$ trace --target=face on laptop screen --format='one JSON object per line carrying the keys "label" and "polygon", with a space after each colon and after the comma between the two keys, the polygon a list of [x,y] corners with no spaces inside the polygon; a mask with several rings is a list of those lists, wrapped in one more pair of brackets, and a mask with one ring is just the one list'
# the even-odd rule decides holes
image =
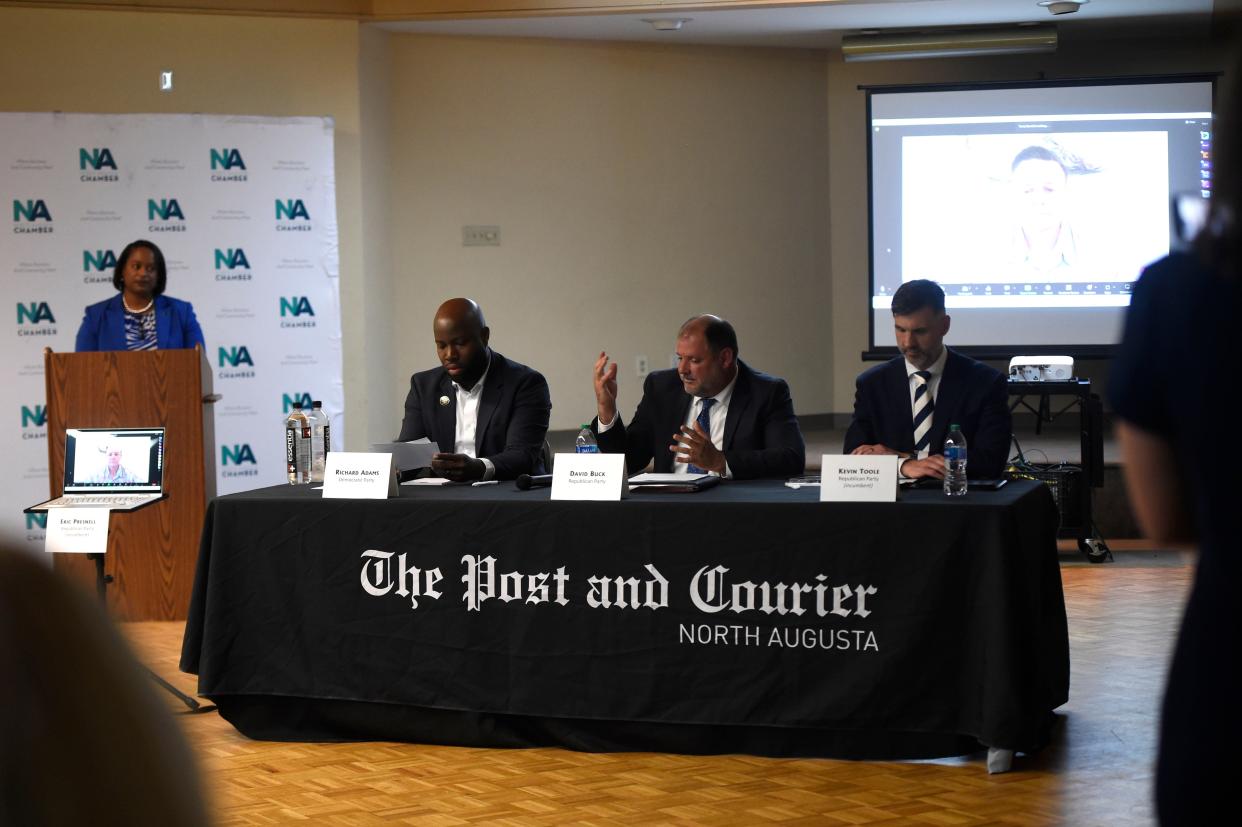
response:
{"label": "face on laptop screen", "polygon": [[164,430],[160,428],[146,429],[67,429],[64,491],[68,493],[93,492],[160,492],[162,481]]}

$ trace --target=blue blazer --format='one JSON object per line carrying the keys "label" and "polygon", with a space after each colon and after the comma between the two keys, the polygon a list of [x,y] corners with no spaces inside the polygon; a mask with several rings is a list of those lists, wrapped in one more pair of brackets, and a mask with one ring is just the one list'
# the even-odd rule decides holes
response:
{"label": "blue blazer", "polygon": [[[77,334],[75,350],[81,352],[127,350],[122,293],[87,307],[84,318]],[[190,303],[163,295],[154,297],[158,349],[189,349],[197,345],[205,345],[203,334]]]}
{"label": "blue blazer", "polygon": [[[1011,424],[1006,377],[997,370],[950,349],[935,401],[929,444],[932,454],[941,454],[950,424],[959,424],[968,442],[968,476],[979,479],[1000,477],[1006,464],[1010,442]],[[848,428],[842,451],[847,454],[860,445],[880,443],[902,452],[913,451],[914,443],[909,381],[903,356],[898,356],[866,371],[857,378],[853,420]]]}

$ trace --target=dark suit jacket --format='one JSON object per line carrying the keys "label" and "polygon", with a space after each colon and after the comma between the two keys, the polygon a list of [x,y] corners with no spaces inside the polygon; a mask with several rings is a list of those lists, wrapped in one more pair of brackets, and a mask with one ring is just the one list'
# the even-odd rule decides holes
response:
{"label": "dark suit jacket", "polygon": [[[489,459],[495,465],[496,479],[513,479],[524,473],[533,474],[543,473],[541,453],[548,426],[551,407],[548,385],[540,373],[491,351],[491,359],[480,402],[476,427],[476,457]],[[398,441],[407,441],[425,437],[438,444],[442,452],[455,453],[456,403],[452,381],[442,366],[414,374],[405,404],[405,414]],[[450,402],[446,406],[439,403],[440,397],[446,397]]]}
{"label": "dark suit jacket", "polygon": [[[723,445],[723,451],[734,479],[783,478],[802,474],[805,466],[805,445],[793,408],[790,392],[785,381],[753,370],[739,360],[738,375],[727,413]],[[674,470],[674,456],[668,447],[687,417],[692,400],[674,369],[651,372],[645,379],[643,397],[628,428],[621,419],[603,434],[598,434],[598,419],[593,424],[601,451],[626,454],[627,468],[632,473],[641,472],[653,458],[655,472],[668,473]]]}
{"label": "dark suit jacket", "polygon": [[[77,334],[75,350],[81,352],[127,350],[124,323],[123,296],[119,293],[111,298],[87,307],[83,321]],[[163,295],[154,298],[156,319],[157,345],[158,349],[192,349],[197,344],[204,344],[203,334],[190,303]]]}
{"label": "dark suit jacket", "polygon": [[[1007,401],[1007,389],[1005,376],[989,366],[950,350],[936,395],[929,445],[932,454],[941,453],[951,423],[960,425],[968,445],[968,476],[978,479],[1000,477],[1008,457],[1011,429],[1011,417]],[[904,357],[899,356],[866,371],[857,378],[853,419],[846,434],[843,450],[847,454],[860,445],[880,443],[899,451],[912,451],[914,446],[910,388]]]}

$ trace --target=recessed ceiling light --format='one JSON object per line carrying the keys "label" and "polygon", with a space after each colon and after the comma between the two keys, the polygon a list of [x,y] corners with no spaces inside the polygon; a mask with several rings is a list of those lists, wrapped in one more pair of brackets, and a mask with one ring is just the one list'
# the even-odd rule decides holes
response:
{"label": "recessed ceiling light", "polygon": [[1073,13],[1077,12],[1082,6],[1090,2],[1090,0],[1040,0],[1036,5],[1046,8],[1052,15],[1059,15]]}
{"label": "recessed ceiling light", "polygon": [[643,19],[643,22],[650,24],[656,31],[676,31],[681,29],[684,23],[689,22],[693,18],[659,18],[655,19]]}

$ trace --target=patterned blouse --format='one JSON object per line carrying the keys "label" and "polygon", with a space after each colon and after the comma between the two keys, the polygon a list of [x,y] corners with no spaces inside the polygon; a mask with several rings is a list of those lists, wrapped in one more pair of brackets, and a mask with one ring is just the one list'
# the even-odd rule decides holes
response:
{"label": "patterned blouse", "polygon": [[153,310],[141,313],[134,313],[125,308],[125,329],[127,348],[132,351],[157,349],[156,324],[156,315]]}

